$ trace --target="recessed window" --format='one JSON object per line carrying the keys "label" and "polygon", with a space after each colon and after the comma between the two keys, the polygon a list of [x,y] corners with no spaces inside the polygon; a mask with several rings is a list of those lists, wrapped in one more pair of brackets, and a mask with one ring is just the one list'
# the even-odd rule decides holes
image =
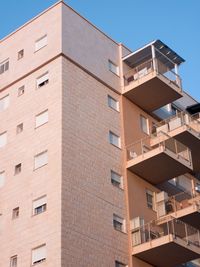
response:
{"label": "recessed window", "polygon": [[122,176],[115,172],[111,170],[111,183],[115,186],[121,188],[123,187],[122,182]]}
{"label": "recessed window", "polygon": [[140,116],[140,123],[141,129],[144,133],[149,134],[149,128],[148,119],[141,115]]}
{"label": "recessed window", "polygon": [[113,214],[113,225],[114,229],[122,232],[125,232],[125,220],[119,216],[115,214]]}
{"label": "recessed window", "polygon": [[153,202],[154,198],[153,195],[154,197],[154,195],[152,191],[147,189],[146,190],[146,196],[147,204],[148,208],[153,209],[154,207],[154,200]]}
{"label": "recessed window", "polygon": [[47,150],[45,151],[40,153],[34,157],[34,169],[37,169],[47,164],[48,162],[48,157]]}
{"label": "recessed window", "polygon": [[114,63],[110,60],[108,60],[108,66],[110,71],[119,76],[119,67]]}
{"label": "recessed window", "polygon": [[21,172],[22,168],[22,164],[20,163],[16,165],[15,168],[15,175],[19,174]]}
{"label": "recessed window", "polygon": [[117,111],[119,111],[119,101],[118,101],[109,95],[108,96],[108,106]]}
{"label": "recessed window", "polygon": [[37,215],[46,211],[47,207],[47,197],[45,196],[41,197],[40,198],[33,201],[33,215]]}
{"label": "recessed window", "polygon": [[109,140],[110,144],[114,145],[115,146],[120,148],[121,146],[121,144],[120,137],[115,134],[114,133],[110,131],[109,134]]}
{"label": "recessed window", "polygon": [[37,88],[40,88],[47,84],[48,84],[49,80],[49,73],[47,72],[45,73],[41,76],[36,79],[36,84]]}
{"label": "recessed window", "polygon": [[46,260],[46,244],[44,244],[38,247],[33,249],[32,252],[32,265],[34,265],[38,263],[40,263]]}
{"label": "recessed window", "polygon": [[18,88],[18,97],[24,94],[25,92],[25,86],[22,86]]}
{"label": "recessed window", "polygon": [[9,59],[6,59],[6,60],[0,63],[0,74],[2,74],[8,70],[9,70]]}
{"label": "recessed window", "polygon": [[8,95],[4,96],[4,97],[0,99],[0,111],[6,110],[8,108],[9,104],[9,95]]}
{"label": "recessed window", "polygon": [[36,115],[35,120],[35,126],[36,128],[48,122],[48,110],[46,110],[40,113],[41,114]]}
{"label": "recessed window", "polygon": [[13,209],[12,214],[12,219],[15,219],[19,217],[19,207],[15,207],[17,208]]}
{"label": "recessed window", "polygon": [[4,147],[7,143],[7,132],[4,132],[0,134],[0,148]]}
{"label": "recessed window", "polygon": [[47,45],[47,35],[45,35],[43,36],[37,40],[36,39],[35,46],[35,52],[39,50]]}
{"label": "recessed window", "polygon": [[18,60],[22,59],[24,56],[24,50],[23,49],[19,51],[18,54]]}
{"label": "recessed window", "polygon": [[128,266],[118,261],[115,261],[115,267],[125,267]]}
{"label": "recessed window", "polygon": [[4,186],[5,182],[5,171],[1,171],[0,174],[0,188],[2,188]]}
{"label": "recessed window", "polygon": [[16,134],[18,134],[22,132],[23,130],[23,123],[19,123],[21,124],[17,125],[16,132]]}
{"label": "recessed window", "polygon": [[17,255],[13,256],[10,258],[10,267],[17,267]]}

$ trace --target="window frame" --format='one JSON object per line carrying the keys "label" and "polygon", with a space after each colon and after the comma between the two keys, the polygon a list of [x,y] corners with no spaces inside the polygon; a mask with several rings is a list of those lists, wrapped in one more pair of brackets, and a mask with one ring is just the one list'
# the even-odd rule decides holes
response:
{"label": "window frame", "polygon": [[12,212],[12,220],[14,220],[18,218],[19,218],[19,214],[20,210],[19,212],[19,207],[17,207],[13,209]]}
{"label": "window frame", "polygon": [[[10,267],[17,267],[18,263],[18,257],[19,256],[15,255],[11,257],[10,258]],[[16,263],[15,263],[12,261],[15,260],[16,260]],[[13,264],[13,263],[14,263],[14,266]]]}
{"label": "window frame", "polygon": [[145,189],[146,201],[147,207],[152,210],[155,210],[154,196],[154,192],[151,190],[147,188]]}
{"label": "window frame", "polygon": [[[109,95],[107,95],[108,102],[108,106],[112,109],[118,112],[120,111],[119,105],[119,101],[117,100],[113,97]],[[116,108],[113,104],[112,106],[112,102],[116,104]]]}
{"label": "window frame", "polygon": [[24,57],[24,49],[22,49],[18,51],[18,55],[17,59],[20,60]]}
{"label": "window frame", "polygon": [[[151,134],[150,133],[149,124],[149,119],[144,116],[145,115],[140,114],[140,127],[141,131],[147,135]],[[143,123],[145,120],[145,129]]]}
{"label": "window frame", "polygon": [[[116,187],[122,189],[123,189],[123,179],[122,175],[121,175],[118,173],[112,170],[110,172],[111,180],[111,184]],[[120,181],[121,182],[116,181],[118,180],[114,178],[113,175],[116,176],[118,176]]]}
{"label": "window frame", "polygon": [[[44,195],[38,198],[33,200],[32,203],[32,216],[36,216],[43,213],[47,211],[47,200],[47,195]],[[43,202],[45,203],[36,207],[34,207],[34,203],[37,201],[41,200],[44,199],[46,200],[46,201]],[[35,212],[38,211],[39,208],[41,208],[42,206],[42,210],[39,212]]]}
{"label": "window frame", "polygon": [[[39,169],[47,165],[48,163],[48,150],[47,149],[39,153],[34,156],[34,171]],[[43,154],[47,153],[45,154],[47,154],[47,163],[44,164],[36,168],[35,165],[35,161],[36,157],[41,156]]]}
{"label": "window frame", "polygon": [[[39,38],[35,41],[35,48],[34,53],[38,52],[39,51],[48,45],[48,41],[47,34],[45,34]],[[44,39],[46,39],[46,43],[38,48],[37,49],[37,44],[40,44],[38,43]]]}
{"label": "window frame", "polygon": [[1,176],[0,183],[0,189],[4,187],[5,183],[6,175],[5,174],[5,170],[1,171],[0,172],[0,178]]}
{"label": "window frame", "polygon": [[[2,103],[0,104],[0,108],[2,104],[2,109],[0,109],[0,112],[2,112],[8,108],[10,103],[9,100],[10,102],[10,98],[9,94],[6,95],[0,98],[0,103],[2,100]],[[7,102],[3,101],[7,98],[8,99]]]}
{"label": "window frame", "polygon": [[16,133],[17,135],[23,132],[24,126],[23,128],[23,123],[21,123],[17,125],[16,128]]}
{"label": "window frame", "polygon": [[7,59],[2,61],[1,63],[0,61],[0,75],[4,73],[9,70],[10,65],[9,58],[7,58]]}
{"label": "window frame", "polygon": [[[48,123],[49,121],[49,111],[50,110],[46,109],[45,110],[41,112],[36,115],[35,116],[35,129],[36,129]],[[37,117],[38,117],[45,114],[46,112],[47,114],[47,121],[44,122],[40,124],[37,124]]]}
{"label": "window frame", "polygon": [[5,142],[4,145],[1,146],[0,144],[0,149],[5,147],[7,144],[7,140],[8,142],[7,137],[7,131],[3,131],[5,132],[0,133],[0,138],[4,135],[5,135],[4,140],[5,138]]}
{"label": "window frame", "polygon": [[[46,72],[36,78],[36,89],[40,89],[40,88],[44,87],[44,86],[49,84],[49,71],[46,71]],[[37,81],[43,77],[46,76],[47,76],[47,79],[43,81],[41,83],[37,83],[39,82]]]}
{"label": "window frame", "polygon": [[[119,136],[112,131],[110,129],[109,134],[109,143],[114,146],[120,149],[121,149],[121,140],[120,136]],[[114,143],[116,142],[111,142],[116,138],[117,142],[117,144]],[[114,136],[114,139],[113,138]]]}
{"label": "window frame", "polygon": [[18,90],[18,96],[17,94],[18,97],[22,96],[25,92],[25,85],[23,85],[19,87]]}
{"label": "window frame", "polygon": [[19,164],[15,165],[15,168],[14,175],[19,175],[22,171],[22,163],[17,163]]}
{"label": "window frame", "polygon": [[114,74],[119,77],[120,75],[119,66],[111,60],[109,58],[108,60],[108,67],[109,71],[113,73]]}
{"label": "window frame", "polygon": [[125,224],[125,219],[118,215],[114,213],[113,216],[113,228],[117,231],[124,233],[126,233]]}
{"label": "window frame", "polygon": [[[34,266],[45,261],[46,261],[47,256],[46,258],[47,254],[46,256],[46,243],[45,243],[32,249],[32,253],[30,254],[32,254],[31,261],[31,265]],[[37,250],[38,249],[42,248],[43,246],[45,249],[45,258],[41,258],[41,259],[35,262],[33,260],[33,252]]]}

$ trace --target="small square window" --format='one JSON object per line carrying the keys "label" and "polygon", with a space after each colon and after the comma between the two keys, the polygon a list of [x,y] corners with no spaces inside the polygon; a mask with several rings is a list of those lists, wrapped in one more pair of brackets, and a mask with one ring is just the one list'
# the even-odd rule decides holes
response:
{"label": "small square window", "polygon": [[140,123],[141,129],[143,133],[149,134],[149,126],[148,119],[141,115],[140,116]]}
{"label": "small square window", "polygon": [[108,96],[108,106],[117,111],[119,111],[119,101],[118,101],[109,95]]}
{"label": "small square window", "polygon": [[115,214],[113,214],[113,225],[114,229],[122,232],[125,232],[125,220],[117,215]]}
{"label": "small square window", "polygon": [[16,132],[18,134],[22,132],[23,130],[23,123],[19,123],[21,124],[17,125]]}
{"label": "small square window", "polygon": [[22,166],[21,162],[19,165],[18,163],[15,167],[15,175],[17,175],[21,172]]}
{"label": "small square window", "polygon": [[12,219],[15,219],[19,217],[19,207],[18,207],[14,209],[13,208],[12,215]]}
{"label": "small square window", "polygon": [[19,51],[18,54],[18,60],[22,59],[24,56],[24,49],[23,49]]}
{"label": "small square window", "polygon": [[22,86],[18,88],[18,97],[24,94],[25,92],[25,86]]}
{"label": "small square window", "polygon": [[10,258],[10,267],[17,267],[17,255],[13,256]]}
{"label": "small square window", "polygon": [[147,204],[148,208],[153,209],[154,209],[154,203],[153,199],[154,201],[153,192],[150,190],[146,189],[146,196]]}
{"label": "small square window", "polygon": [[121,188],[123,187],[122,182],[122,176],[115,172],[111,170],[111,183],[115,186]]}
{"label": "small square window", "polygon": [[114,145],[115,146],[120,148],[121,146],[121,144],[120,137],[113,133],[114,132],[109,131],[109,140],[110,144]]}

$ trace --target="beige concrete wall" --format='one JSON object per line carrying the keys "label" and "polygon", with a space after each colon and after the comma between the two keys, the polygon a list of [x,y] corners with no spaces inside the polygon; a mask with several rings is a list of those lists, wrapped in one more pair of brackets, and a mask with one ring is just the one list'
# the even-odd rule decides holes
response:
{"label": "beige concrete wall", "polygon": [[[7,110],[0,112],[0,131],[7,131],[8,135],[8,142],[6,146],[0,149],[0,171],[5,170],[6,178],[4,187],[0,188],[0,212],[2,215],[0,218],[0,249],[1,253],[0,262],[0,266],[9,266],[10,257],[17,254],[18,256],[18,266],[23,267],[31,266],[31,249],[46,242],[47,248],[47,260],[41,265],[50,267],[61,266],[60,262],[61,258],[60,252],[61,248],[61,147],[61,59],[58,59],[38,70],[12,86],[5,91],[0,93],[0,98],[7,92],[10,96],[10,104]],[[44,195],[47,195],[47,211],[36,216],[32,216],[32,201]],[[34,155],[38,154],[48,148],[48,164],[40,169],[34,170]],[[35,115],[48,108],[49,112],[49,122],[35,130]],[[36,77],[49,70],[49,83],[40,89],[36,89]],[[19,218],[12,220],[12,210],[18,206],[20,209]],[[22,170],[20,174],[14,176],[14,168],[17,163],[22,163]],[[24,123],[24,130],[20,134],[16,135],[16,126],[20,123]],[[25,94],[19,97],[17,95],[17,90],[21,85],[25,85]]]}
{"label": "beige concrete wall", "polygon": [[71,266],[94,266],[98,267],[102,266],[113,266],[116,259],[128,264],[127,256],[128,252],[128,247],[127,234],[116,231],[113,227],[113,212],[126,219],[124,191],[113,186],[110,179],[110,170],[112,169],[122,174],[122,150],[108,143],[108,134],[110,130],[120,135],[120,113],[108,107],[107,102],[107,95],[110,94],[118,100],[119,96],[67,60],[63,58],[63,116],[62,120],[63,124],[63,159],[62,207],[62,267],[66,266],[66,262]]}
{"label": "beige concrete wall", "polygon": [[82,17],[65,5],[63,5],[62,12],[62,32],[63,36],[62,43],[62,50],[64,54],[65,54],[73,60],[78,63],[107,84],[120,91],[120,78],[108,70],[108,61],[109,59],[114,63],[119,66],[119,61],[120,61],[118,48],[118,44],[113,41],[104,34],[97,29]]}
{"label": "beige concrete wall", "polygon": [[[15,32],[6,38],[0,41],[0,62],[8,58],[10,65],[9,70],[4,73],[0,75],[0,90],[11,83],[27,73],[38,67],[45,62],[49,60],[59,53],[61,53],[61,8],[62,4],[60,3],[55,6],[25,25]],[[35,41],[45,35],[47,33],[48,45],[35,53]],[[24,57],[18,61],[18,51],[22,50],[24,48]]]}

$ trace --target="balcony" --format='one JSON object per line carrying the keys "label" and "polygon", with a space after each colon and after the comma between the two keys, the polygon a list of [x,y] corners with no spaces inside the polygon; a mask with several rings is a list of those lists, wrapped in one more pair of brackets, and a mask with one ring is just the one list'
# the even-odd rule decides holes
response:
{"label": "balcony", "polygon": [[193,162],[193,166],[195,171],[199,171],[200,169],[200,161],[199,157],[200,143],[200,113],[194,114],[196,115],[190,116],[189,114],[182,112],[181,112],[174,116],[160,122],[154,126],[152,135],[151,144],[153,147],[160,140],[159,135],[163,132],[167,133],[168,134],[162,137],[167,138],[167,136],[169,136],[174,138],[182,143],[191,149],[192,153]]}
{"label": "balcony", "polygon": [[173,267],[178,265],[184,263],[194,260],[200,257],[200,235],[199,230],[183,222],[176,219],[171,220],[161,225],[157,225],[155,221],[148,224],[132,230],[132,255],[154,266],[161,267]]}
{"label": "balcony", "polygon": [[163,106],[176,100],[182,96],[182,90],[181,79],[178,74],[178,67],[184,60],[180,57],[172,50],[162,43],[162,42],[158,40],[127,56],[123,59],[124,63],[124,95],[134,103],[139,106],[146,111],[151,112]]}
{"label": "balcony", "polygon": [[182,192],[177,194],[173,196],[168,197],[166,193],[165,192],[161,192],[156,195],[156,206],[158,222],[160,224],[168,220],[170,215],[171,216],[184,222],[200,230],[200,193],[196,192],[193,193],[189,192]]}
{"label": "balcony", "polygon": [[156,185],[180,175],[188,172],[192,170],[192,163],[191,152],[186,146],[174,139],[169,137],[170,136],[165,137],[165,132],[159,136],[160,140],[156,145],[152,146],[150,145],[151,137],[143,139],[127,147],[127,169],[139,176],[143,178],[152,184]]}

